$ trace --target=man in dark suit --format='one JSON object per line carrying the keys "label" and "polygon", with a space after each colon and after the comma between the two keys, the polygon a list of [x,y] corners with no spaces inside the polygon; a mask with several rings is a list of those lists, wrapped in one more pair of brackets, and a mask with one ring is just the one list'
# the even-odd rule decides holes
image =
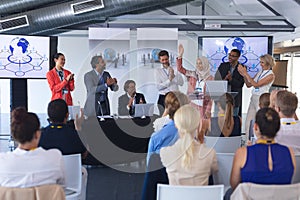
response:
{"label": "man in dark suit", "polygon": [[239,58],[241,53],[238,49],[232,49],[230,53],[228,54],[228,58],[229,62],[221,63],[218,69],[218,70],[215,75],[215,80],[227,80],[228,82],[228,92],[237,92],[237,93],[234,98],[235,99],[234,108],[234,116],[241,115],[242,97],[242,89],[244,84],[244,80],[243,76],[239,73],[237,69],[240,64],[238,61]]}
{"label": "man in dark suit", "polygon": [[137,93],[136,90],[136,85],[135,81],[131,80],[127,80],[124,85],[124,88],[125,94],[119,97],[118,102],[118,111],[119,115],[134,115],[135,111],[134,106],[136,104],[142,104],[146,103],[146,101],[144,95],[141,93]]}
{"label": "man in dark suit", "polygon": [[110,115],[110,108],[108,96],[108,87],[113,91],[117,91],[119,87],[118,87],[116,78],[112,78],[108,71],[104,71],[106,64],[102,56],[94,56],[91,60],[91,65],[93,69],[84,75],[84,81],[87,91],[87,99],[85,103],[84,110],[85,115],[89,117],[89,116],[93,116]]}

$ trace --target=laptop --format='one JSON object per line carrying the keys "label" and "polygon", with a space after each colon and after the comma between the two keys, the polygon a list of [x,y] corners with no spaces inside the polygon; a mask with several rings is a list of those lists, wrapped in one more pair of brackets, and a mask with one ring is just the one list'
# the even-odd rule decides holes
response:
{"label": "laptop", "polygon": [[214,81],[207,81],[206,84],[206,92],[211,96],[216,96],[214,97],[220,96],[227,92],[227,88],[228,82],[226,81],[220,80],[216,80]]}
{"label": "laptop", "polygon": [[154,103],[148,103],[146,104],[136,104],[135,107],[135,112],[133,117],[142,117],[153,116],[154,110]]}

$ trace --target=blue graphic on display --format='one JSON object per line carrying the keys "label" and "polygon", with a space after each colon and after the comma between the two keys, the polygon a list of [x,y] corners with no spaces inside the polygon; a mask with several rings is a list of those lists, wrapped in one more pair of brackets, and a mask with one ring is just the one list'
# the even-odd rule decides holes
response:
{"label": "blue graphic on display", "polygon": [[11,63],[18,64],[26,64],[32,61],[32,58],[26,54],[29,44],[29,42],[24,38],[15,37],[10,43],[10,46],[9,46],[11,54],[8,58],[8,59]]}
{"label": "blue graphic on display", "polygon": [[242,55],[244,52],[245,47],[246,49],[245,41],[239,37],[234,37],[236,38],[229,38],[226,42],[225,41],[224,50],[227,55],[230,51],[230,50],[234,49],[238,49],[241,53]]}
{"label": "blue graphic on display", "polygon": [[0,70],[5,70],[13,73],[17,76],[21,77],[24,76],[27,72],[34,71],[32,70],[38,71],[42,70],[42,65],[45,61],[49,61],[46,55],[41,55],[33,48],[30,49],[30,44],[28,40],[24,38],[16,37],[11,40],[9,44],[9,50],[5,45],[4,48],[0,50]]}
{"label": "blue graphic on display", "polygon": [[162,49],[153,49],[151,53],[151,55],[155,62],[159,62],[159,55],[158,55],[161,50]]}
{"label": "blue graphic on display", "polygon": [[111,48],[108,48],[104,50],[104,59],[107,61],[114,61],[116,58],[116,51],[115,50]]}
{"label": "blue graphic on display", "polygon": [[[251,72],[251,76],[255,75],[255,73],[259,71],[260,65],[260,58],[259,60],[260,55],[257,55],[251,47],[251,46],[247,47],[247,44],[242,38],[238,37],[234,37],[227,39],[224,43],[219,40],[216,44],[216,48],[215,52],[211,53],[211,55],[206,55],[209,61],[211,73],[213,75],[218,69],[219,65],[223,62],[228,62],[228,55],[232,49],[237,49],[241,51],[241,55],[239,59],[240,63],[247,66],[247,72]],[[206,48],[208,47],[204,47],[202,48]]]}

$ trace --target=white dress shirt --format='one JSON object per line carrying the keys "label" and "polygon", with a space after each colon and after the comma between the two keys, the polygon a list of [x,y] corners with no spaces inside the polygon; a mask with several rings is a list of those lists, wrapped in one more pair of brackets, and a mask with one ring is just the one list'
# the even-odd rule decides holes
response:
{"label": "white dress shirt", "polygon": [[295,120],[294,118],[282,118],[280,119],[281,123],[280,129],[277,133],[276,138],[275,136],[275,141],[279,143],[280,144],[288,146],[292,148],[293,148],[294,152],[296,153],[300,153],[300,122]]}
{"label": "white dress shirt", "polygon": [[0,186],[7,187],[16,187],[20,188],[31,187],[42,185],[51,184],[57,184],[64,185],[65,179],[63,158],[61,153],[58,149],[45,150],[40,147],[33,150],[28,151],[24,150],[18,148],[12,152],[0,153]]}
{"label": "white dress shirt", "polygon": [[168,92],[173,91],[177,91],[179,90],[178,85],[182,86],[184,82],[182,76],[174,67],[170,66],[168,67],[172,67],[174,69],[174,73],[175,77],[174,77],[171,82],[169,79],[169,70],[164,68],[163,65],[162,67],[157,69],[156,72],[156,77],[155,75],[157,87],[159,91],[159,94],[164,95]]}

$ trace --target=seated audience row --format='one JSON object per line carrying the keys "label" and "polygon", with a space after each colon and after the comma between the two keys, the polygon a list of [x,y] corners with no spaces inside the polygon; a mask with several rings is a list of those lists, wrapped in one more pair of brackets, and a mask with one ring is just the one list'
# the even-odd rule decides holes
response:
{"label": "seated audience row", "polygon": [[275,140],[276,135],[280,128],[280,119],[278,114],[273,108],[261,108],[256,114],[254,128],[257,138],[256,144],[245,147],[241,147],[235,154],[232,169],[230,181],[232,190],[228,190],[225,199],[228,199],[233,190],[237,187],[239,183],[243,183],[247,182],[259,184],[291,184],[292,179],[296,164],[295,163],[295,157],[292,148],[276,143]]}
{"label": "seated audience row", "polygon": [[31,187],[50,184],[57,184],[64,185],[65,181],[64,167],[62,154],[59,150],[55,149],[46,150],[38,145],[41,136],[40,123],[36,114],[28,112],[23,108],[16,108],[11,115],[11,132],[14,139],[19,143],[17,148],[12,152],[0,153],[0,186],[5,187],[21,187],[19,188]]}

